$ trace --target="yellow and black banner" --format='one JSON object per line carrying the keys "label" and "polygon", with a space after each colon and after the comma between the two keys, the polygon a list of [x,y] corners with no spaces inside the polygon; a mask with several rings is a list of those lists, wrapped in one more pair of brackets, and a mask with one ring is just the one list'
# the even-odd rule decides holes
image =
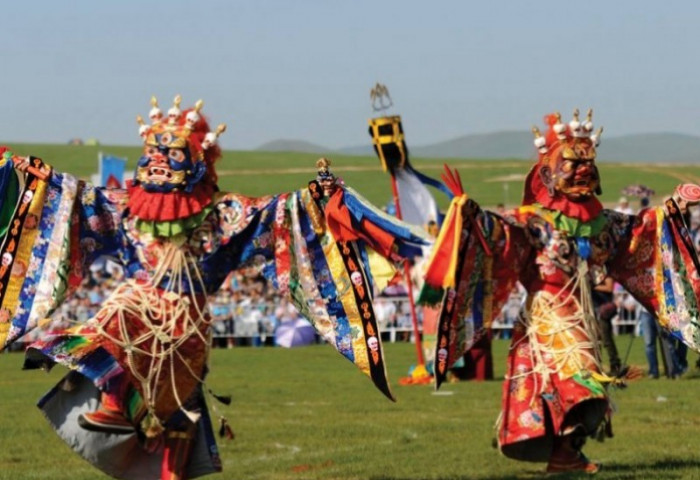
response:
{"label": "yellow and black banner", "polygon": [[405,142],[403,129],[400,116],[396,115],[369,119],[369,133],[372,138],[374,150],[377,155],[381,160],[384,171],[389,170],[392,174],[397,169],[404,168],[408,160],[408,150]]}

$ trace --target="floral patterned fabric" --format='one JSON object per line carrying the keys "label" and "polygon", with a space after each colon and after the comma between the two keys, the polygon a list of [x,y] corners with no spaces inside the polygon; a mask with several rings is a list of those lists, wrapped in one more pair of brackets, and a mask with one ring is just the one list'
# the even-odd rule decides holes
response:
{"label": "floral patterned fabric", "polygon": [[428,276],[424,299],[437,299],[441,309],[436,360],[438,384],[448,367],[469,348],[480,329],[487,329],[516,281],[520,281],[528,292],[528,303],[515,329],[503,391],[503,409],[498,436],[501,449],[508,456],[523,460],[548,460],[554,435],[563,435],[579,429],[579,433],[593,433],[609,412],[606,392],[603,385],[590,291],[608,275],[620,283],[660,320],[658,324],[699,352],[698,302],[700,279],[696,254],[686,239],[687,231],[676,204],[671,200],[663,207],[645,210],[635,217],[605,210],[585,222],[535,204],[521,207],[502,217],[482,210],[470,200],[463,203],[454,222],[465,226],[454,231],[460,235],[457,241],[445,237],[435,246],[440,255],[430,261],[433,268],[450,255],[457,259],[455,270],[435,268],[431,271],[454,277]]}
{"label": "floral patterned fabric", "polygon": [[[80,281],[87,266],[100,255],[114,256],[124,265],[127,278],[143,282],[151,280],[167,245],[175,244],[192,258],[184,272],[168,272],[155,287],[173,289],[188,295],[208,294],[217,290],[229,272],[248,264],[261,264],[264,275],[280,290],[289,294],[297,307],[338,351],[369,375],[371,369],[368,361],[379,348],[377,333],[368,334],[363,323],[366,319],[351,292],[373,293],[364,239],[381,232],[385,249],[397,259],[417,252],[425,241],[421,230],[412,230],[373,207],[352,190],[339,188],[337,194],[345,213],[344,224],[359,234],[349,240],[353,246],[353,263],[346,265],[339,251],[341,238],[335,238],[326,225],[334,220],[310,196],[308,189],[256,199],[230,193],[216,193],[210,213],[185,234],[162,238],[141,227],[138,219],[128,214],[126,191],[97,188],[78,181],[68,174],[53,173],[48,182],[38,181],[41,191],[32,197],[30,211],[36,210],[36,222],[24,228],[35,235],[25,235],[29,269],[13,267],[13,280],[18,288],[0,294],[4,316],[0,318],[0,341],[6,346],[36,326],[57,307]],[[383,373],[374,372],[375,379],[384,385]],[[184,276],[199,278],[202,282],[184,282]]]}
{"label": "floral patterned fabric", "polygon": [[[287,295],[326,340],[370,378],[383,393],[393,399],[387,380],[382,349],[371,300],[373,286],[366,249],[373,248],[397,261],[417,253],[425,242],[424,234],[385,215],[349,188],[338,188],[332,197],[323,203],[306,188],[286,194],[256,198],[218,191],[203,212],[177,224],[181,232],[169,227],[167,235],[160,235],[160,227],[147,226],[129,211],[126,191],[96,188],[69,175],[53,172],[47,181],[27,176],[0,252],[0,341],[5,348],[48,317],[80,282],[88,266],[100,255],[115,257],[125,268],[126,280],[103,305],[94,319],[29,346],[26,366],[31,367],[53,362],[62,364],[90,379],[98,389],[106,388],[110,380],[128,370],[152,413],[166,424],[190,397],[195,397],[206,370],[209,316],[203,309],[205,296],[216,291],[230,271],[256,263],[274,286]],[[180,325],[180,317],[190,319],[191,328],[161,330],[167,325]],[[155,364],[159,365],[155,376],[147,377]],[[153,298],[144,297],[146,291],[154,291]],[[214,444],[208,450],[216,455]]]}

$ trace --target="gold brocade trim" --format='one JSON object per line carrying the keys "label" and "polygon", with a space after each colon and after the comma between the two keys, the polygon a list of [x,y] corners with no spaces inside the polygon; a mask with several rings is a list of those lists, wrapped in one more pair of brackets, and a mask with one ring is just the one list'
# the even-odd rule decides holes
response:
{"label": "gold brocade trim", "polygon": [[294,302],[305,316],[311,320],[318,331],[331,345],[336,345],[336,333],[334,324],[329,315],[327,305],[324,300],[315,281],[307,244],[301,232],[299,216],[300,200],[296,192],[290,195],[289,202],[292,222],[290,252],[294,256],[290,258],[290,265],[296,265],[299,282],[290,282],[290,296],[295,299],[302,299],[306,296],[307,302]]}
{"label": "gold brocade trim", "polygon": [[361,371],[370,376],[370,369],[363,323],[360,312],[356,303],[352,283],[337,245],[331,236],[327,232],[321,240],[321,244],[323,248],[332,277],[336,286],[338,297],[342,304],[351,327],[352,340],[355,363]]}
{"label": "gold brocade trim", "polygon": [[[39,181],[30,205],[27,216],[23,225],[21,234],[13,265],[13,270],[24,269],[16,275],[11,273],[2,304],[2,308],[7,308],[13,316],[17,307],[22,285],[28,273],[29,263],[31,256],[31,252],[39,232],[39,223],[44,204],[47,185],[46,181]],[[34,222],[33,228],[27,228],[27,221]],[[34,217],[36,221],[30,219],[30,215]]]}
{"label": "gold brocade trim", "polygon": [[156,131],[153,129],[147,136],[146,145],[157,147],[161,145],[168,148],[179,148],[183,149],[187,147],[187,138],[191,131],[181,127],[179,129],[174,131],[172,136],[161,138],[160,142],[157,141],[155,133],[160,134],[167,132],[165,131]]}
{"label": "gold brocade trim", "polygon": [[324,234],[325,230],[325,219],[323,213],[311,196],[311,192],[306,188],[301,190],[301,196],[304,207],[308,215],[315,233],[320,236]]}
{"label": "gold brocade trim", "polygon": [[[655,250],[655,273],[654,290],[658,297],[658,304],[660,307],[656,313],[658,322],[662,327],[666,327],[669,323],[669,319],[667,307],[667,301],[664,287],[663,268],[663,249],[660,244]],[[663,232],[664,214],[663,209],[659,208],[656,211],[656,238],[660,241],[663,237]]]}

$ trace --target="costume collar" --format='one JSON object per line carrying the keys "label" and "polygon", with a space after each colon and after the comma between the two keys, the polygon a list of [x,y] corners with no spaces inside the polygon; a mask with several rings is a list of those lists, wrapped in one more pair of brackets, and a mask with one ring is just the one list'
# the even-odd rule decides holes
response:
{"label": "costume collar", "polygon": [[520,207],[519,211],[526,214],[528,213],[536,215],[544,220],[551,225],[556,230],[564,232],[570,237],[590,238],[598,235],[604,228],[607,222],[607,217],[603,214],[599,215],[590,221],[586,222],[576,218],[570,217],[560,211],[548,209],[538,203]]}
{"label": "costume collar", "polygon": [[162,193],[158,192],[148,192],[139,186],[133,185],[133,181],[127,181],[129,215],[146,222],[170,222],[184,219],[199,214],[208,205],[212,202],[213,196],[217,189],[215,185],[208,182],[200,182],[191,193],[177,192]]}

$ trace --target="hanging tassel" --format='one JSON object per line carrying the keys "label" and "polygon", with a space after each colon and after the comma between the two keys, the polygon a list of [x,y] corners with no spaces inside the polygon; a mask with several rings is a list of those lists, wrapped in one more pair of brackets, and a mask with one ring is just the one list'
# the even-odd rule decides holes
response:
{"label": "hanging tassel", "polygon": [[225,417],[221,416],[220,421],[219,436],[222,438],[226,438],[230,440],[235,440],[235,434]]}
{"label": "hanging tassel", "polygon": [[158,419],[153,413],[149,412],[145,417],[141,423],[141,428],[147,438],[152,439],[157,437],[163,433],[164,429],[161,423]]}
{"label": "hanging tassel", "polygon": [[605,431],[607,423],[603,422],[596,431],[595,436],[596,441],[603,443],[605,439]]}
{"label": "hanging tassel", "polygon": [[595,435],[596,440],[599,442],[603,442],[607,438],[613,438],[614,434],[613,434],[611,417],[607,414],[606,417],[602,423],[599,427]]}
{"label": "hanging tassel", "polygon": [[183,408],[181,408],[182,411],[188,418],[192,423],[197,423],[201,417],[201,413],[189,411]]}
{"label": "hanging tassel", "polygon": [[605,422],[605,434],[607,438],[613,438],[614,436],[612,425],[612,419],[608,416],[607,420]]}
{"label": "hanging tassel", "polygon": [[232,396],[230,395],[218,395],[214,393],[210,388],[208,391],[212,396],[214,398],[221,403],[225,405],[230,405],[232,402]]}

